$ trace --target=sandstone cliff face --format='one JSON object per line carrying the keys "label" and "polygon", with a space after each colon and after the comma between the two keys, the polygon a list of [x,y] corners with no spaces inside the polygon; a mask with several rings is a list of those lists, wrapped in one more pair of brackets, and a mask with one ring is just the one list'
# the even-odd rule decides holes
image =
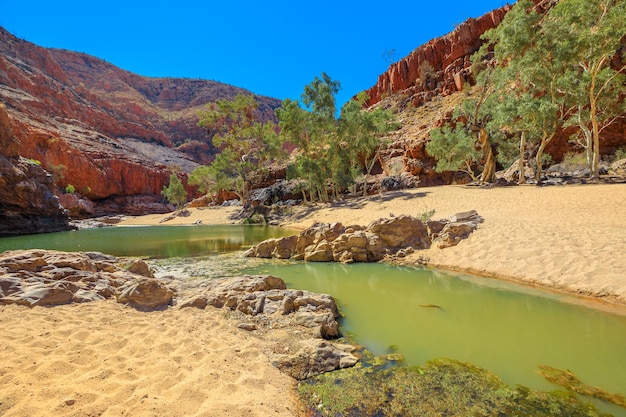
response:
{"label": "sandstone cliff face", "polygon": [[[433,40],[419,47],[406,57],[391,65],[387,71],[379,76],[377,83],[367,91],[369,98],[367,106],[395,107],[398,111],[401,128],[390,135],[391,145],[384,151],[382,169],[388,175],[407,173],[419,179],[420,186],[428,186],[467,182],[471,179],[466,174],[449,172],[439,173],[435,172],[436,160],[427,154],[425,145],[430,140],[428,131],[450,120],[454,107],[461,104],[464,96],[460,93],[466,84],[474,85],[471,70],[471,56],[482,46],[481,35],[500,24],[507,13],[513,6],[507,5],[475,19],[468,19],[449,34]],[[626,119],[621,118],[604,130],[601,150],[603,154],[611,153],[626,143]],[[559,131],[546,150],[557,163],[572,149],[569,140],[571,132]],[[533,0],[538,11],[544,12],[555,4],[555,0]],[[616,56],[623,56],[626,45]]]}
{"label": "sandstone cliff face", "polygon": [[482,43],[480,36],[487,31],[498,26],[511,6],[506,6],[495,10],[476,19],[469,19],[460,25],[450,34],[433,40],[417,48],[406,57],[391,65],[387,71],[379,76],[377,83],[367,91],[369,98],[368,105],[377,104],[382,98],[401,92],[408,96],[415,107],[421,105],[435,96],[446,95],[462,90],[464,84],[471,80],[470,65],[470,56],[479,49]]}
{"label": "sandstone cliff face", "polygon": [[23,234],[59,231],[70,229],[67,216],[53,192],[53,181],[50,175],[35,163],[18,156],[18,142],[13,133],[9,118],[4,106],[0,104],[0,149],[3,149],[4,155],[0,154],[0,236],[11,236]]}
{"label": "sandstone cliff face", "polygon": [[[0,100],[6,104],[16,135],[20,139],[19,155],[40,161],[42,166],[52,173],[57,184],[62,187],[71,184],[83,195],[116,211],[114,204],[106,204],[105,199],[117,200],[131,196],[151,196],[154,202],[160,199],[160,192],[169,179],[169,166],[178,166],[187,173],[200,163],[209,163],[216,151],[211,145],[205,131],[197,126],[196,111],[213,100],[232,97],[245,90],[212,81],[163,78],[147,78],[120,69],[104,61],[84,54],[61,50],[42,48],[17,38],[0,27]],[[273,110],[280,105],[280,100],[259,96],[261,118],[273,118]]]}

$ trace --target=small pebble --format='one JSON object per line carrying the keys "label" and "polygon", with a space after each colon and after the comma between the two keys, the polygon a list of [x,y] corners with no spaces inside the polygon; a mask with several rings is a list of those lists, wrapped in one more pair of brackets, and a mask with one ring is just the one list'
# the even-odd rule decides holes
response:
{"label": "small pebble", "polygon": [[69,399],[65,399],[64,402],[67,406],[71,406],[75,404],[75,399],[71,398],[67,398]]}

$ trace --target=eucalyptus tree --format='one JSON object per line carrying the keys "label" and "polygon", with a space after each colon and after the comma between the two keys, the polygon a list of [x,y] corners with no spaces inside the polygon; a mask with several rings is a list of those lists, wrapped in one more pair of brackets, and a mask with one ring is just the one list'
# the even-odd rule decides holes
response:
{"label": "eucalyptus tree", "polygon": [[361,92],[353,99],[347,102],[342,109],[339,121],[340,135],[341,139],[340,148],[348,150],[349,160],[349,169],[352,174],[349,181],[354,182],[355,177],[363,175],[363,194],[367,195],[367,188],[368,178],[375,164],[380,158],[380,151],[389,143],[384,138],[385,134],[397,128],[392,111],[379,108],[365,111],[364,106],[368,98],[367,92]]}
{"label": "eucalyptus tree", "polygon": [[392,128],[390,113],[383,110],[363,111],[364,95],[350,101],[344,106],[338,118],[335,96],[340,89],[340,83],[323,73],[321,77],[315,77],[313,81],[305,87],[301,97],[302,105],[297,101],[286,99],[277,113],[282,141],[296,146],[288,172],[289,177],[301,180],[303,198],[312,200],[327,201],[332,197],[337,197],[341,191],[353,186],[358,176],[369,173],[373,165],[372,159],[376,157],[382,143],[380,135]]}
{"label": "eucalyptus tree", "polygon": [[239,93],[233,100],[222,99],[209,104],[207,108],[198,112],[200,126],[206,128],[214,146],[222,150],[208,168],[198,167],[191,175],[192,183],[199,185],[202,189],[213,192],[223,189],[234,191],[246,207],[249,203],[249,194],[253,180],[257,177],[262,170],[266,169],[270,161],[279,154],[280,148],[275,123],[269,122],[260,124],[258,114],[258,103],[253,96]]}
{"label": "eucalyptus tree", "polygon": [[[488,68],[479,75],[478,93],[468,96],[458,108],[454,111],[452,120],[444,126],[429,131],[430,139],[426,146],[427,153],[437,160],[436,171],[459,170],[467,173],[472,179],[482,182],[493,182],[495,175],[496,160],[494,150],[494,144],[489,129],[489,124],[491,117],[485,106],[492,90],[490,78],[493,69]],[[474,168],[482,165],[482,169],[479,176],[474,173]]]}
{"label": "eucalyptus tree", "polygon": [[177,208],[181,206],[185,203],[187,198],[187,194],[183,184],[181,180],[178,176],[176,172],[170,174],[169,184],[163,187],[161,193],[169,202],[177,207]]}
{"label": "eucalyptus tree", "polygon": [[555,49],[560,51],[569,64],[560,80],[559,89],[569,98],[573,113],[568,124],[579,127],[587,154],[588,161],[593,177],[599,176],[600,144],[600,132],[625,113],[624,98],[625,76],[626,66],[621,55],[616,53],[623,48],[623,40],[626,35],[626,3],[622,0],[561,0],[550,12],[543,26],[544,32],[554,39]]}
{"label": "eucalyptus tree", "polygon": [[568,109],[563,96],[558,90],[559,79],[565,70],[567,62],[555,46],[554,37],[545,33],[542,26],[546,15],[537,12],[532,1],[528,0],[518,1],[499,26],[482,35],[485,42],[478,54],[478,58],[489,49],[493,50],[494,69],[491,79],[493,86],[488,102],[491,116],[490,130],[519,139],[519,182],[524,183],[524,158],[527,147],[533,146],[535,155],[536,181],[541,178],[544,150],[553,139],[568,114]]}

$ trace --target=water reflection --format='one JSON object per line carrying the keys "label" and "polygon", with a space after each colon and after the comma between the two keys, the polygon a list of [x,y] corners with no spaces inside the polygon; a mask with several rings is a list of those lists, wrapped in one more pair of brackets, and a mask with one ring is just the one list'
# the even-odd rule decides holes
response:
{"label": "water reflection", "polygon": [[238,250],[252,245],[267,238],[284,236],[293,232],[278,228],[248,225],[221,225],[219,226],[157,226],[135,227],[114,227],[98,229],[89,229],[66,232],[23,236],[0,239],[0,252],[11,249],[43,249],[67,251],[96,251],[118,256],[138,256],[152,258],[193,257],[214,253],[220,253]]}

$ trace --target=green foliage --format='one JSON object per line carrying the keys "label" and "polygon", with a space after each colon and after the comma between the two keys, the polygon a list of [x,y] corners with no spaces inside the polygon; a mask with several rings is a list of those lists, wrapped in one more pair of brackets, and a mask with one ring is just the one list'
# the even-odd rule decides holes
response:
{"label": "green foliage", "polygon": [[161,193],[169,202],[177,207],[181,206],[186,202],[187,198],[187,194],[185,189],[179,177],[173,172],[170,176],[169,185],[164,187]]}
{"label": "green foliage", "polygon": [[462,171],[470,175],[473,180],[477,179],[473,170],[473,165],[479,162],[481,155],[480,151],[476,147],[476,138],[468,128],[462,123],[458,123],[455,127],[447,126],[430,130],[430,141],[425,148],[428,154],[437,160],[436,172],[451,171]]}
{"label": "green foliage", "polygon": [[65,192],[69,194],[71,194],[75,193],[76,189],[75,188],[72,184],[68,184],[65,188]]}
{"label": "green foliage", "polygon": [[275,156],[279,155],[281,147],[276,132],[276,127],[272,122],[259,123],[258,103],[252,95],[238,94],[234,100],[218,100],[208,106],[205,110],[198,112],[200,118],[199,125],[206,128],[212,139],[213,145],[221,149],[209,169],[204,168],[196,169],[192,175],[192,183],[198,185],[205,192],[217,191],[222,188],[236,192],[245,206],[249,205],[249,193],[253,182]]}
{"label": "green foliage", "polygon": [[434,215],[436,211],[435,209],[431,209],[423,212],[418,215],[417,218],[423,222],[427,222],[427,221],[431,220]]}
{"label": "green foliage", "polygon": [[29,162],[39,166],[41,166],[41,161],[36,159],[29,159],[31,158],[27,159]]}
{"label": "green foliage", "polygon": [[381,135],[393,128],[391,113],[383,110],[365,111],[363,105],[367,97],[363,94],[345,104],[338,119],[336,115],[335,97],[341,85],[323,73],[321,78],[317,77],[309,85],[305,86],[302,97],[303,109],[299,102],[287,99],[277,113],[281,130],[281,140],[296,146],[292,162],[288,168],[288,177],[300,179],[304,198],[312,200],[327,201],[333,196],[337,197],[342,190],[348,189],[355,185],[358,177],[369,174],[384,142],[380,139]]}
{"label": "green foliage", "polygon": [[[587,157],[594,176],[598,176],[600,132],[626,111],[623,93],[626,65],[612,61],[626,32],[626,2],[611,0],[561,0],[545,13],[538,13],[531,0],[521,0],[516,3],[500,25],[484,34],[485,43],[473,57],[472,69],[477,75],[478,86],[482,93],[480,99],[468,98],[447,131],[443,129],[439,131],[433,150],[437,155],[445,156],[448,150],[452,153],[441,165],[450,168],[468,166],[458,152],[468,148],[470,141],[466,133],[455,132],[459,120],[464,122],[460,127],[475,133],[481,129],[482,139],[476,141],[485,152],[488,143],[497,147],[497,157],[500,162],[513,160],[512,148],[503,146],[518,141],[517,152],[521,162],[527,153],[534,155],[537,179],[541,178],[541,169],[546,148],[561,127],[576,127],[580,130],[575,140],[587,150]],[[485,167],[484,178],[489,158],[485,153],[479,162]],[[484,59],[493,55],[493,63],[485,66]],[[475,160],[477,154],[470,152],[465,160]],[[446,142],[440,137],[454,134],[456,138],[450,136]],[[458,139],[462,142],[459,146],[454,139]]]}
{"label": "green foliage", "polygon": [[613,157],[613,161],[617,161],[626,158],[626,147],[622,147],[618,149],[617,149],[614,154]]}
{"label": "green foliage", "polygon": [[306,406],[324,416],[402,416],[406,417],[453,416],[553,416],[588,417],[601,415],[593,406],[581,403],[572,395],[565,393],[546,393],[519,386],[513,388],[504,383],[495,375],[471,364],[441,358],[419,367],[389,367],[383,363],[378,365],[359,364],[355,367],[318,376],[299,384],[298,391]]}
{"label": "green foliage", "polygon": [[565,154],[561,163],[566,169],[571,170],[575,170],[584,168],[588,166],[588,162],[584,153],[569,152]]}

